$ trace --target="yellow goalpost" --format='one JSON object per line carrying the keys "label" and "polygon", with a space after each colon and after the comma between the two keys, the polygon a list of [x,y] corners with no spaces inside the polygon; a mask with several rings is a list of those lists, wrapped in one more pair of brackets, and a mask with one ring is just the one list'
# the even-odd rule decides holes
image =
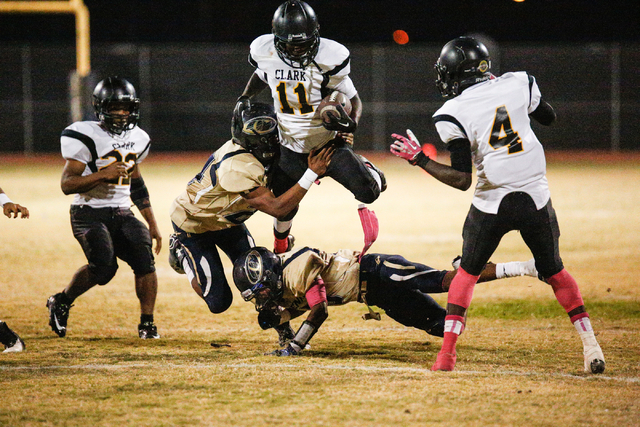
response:
{"label": "yellow goalpost", "polygon": [[71,111],[71,117],[73,121],[81,120],[83,115],[83,110],[84,82],[89,77],[91,72],[90,49],[90,33],[89,12],[83,0],[53,1],[24,1],[0,0],[0,13],[43,13],[47,14],[64,13],[75,14],[76,50],[76,70],[71,77],[70,85]]}

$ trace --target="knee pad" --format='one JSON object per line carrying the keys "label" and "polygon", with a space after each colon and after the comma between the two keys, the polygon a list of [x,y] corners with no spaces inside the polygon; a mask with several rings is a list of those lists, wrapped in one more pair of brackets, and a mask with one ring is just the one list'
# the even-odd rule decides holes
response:
{"label": "knee pad", "polygon": [[211,313],[215,314],[219,314],[224,312],[230,307],[232,302],[232,297],[228,298],[225,298],[220,301],[218,300],[204,298]]}
{"label": "knee pad", "polygon": [[118,267],[117,265],[113,265],[109,266],[100,266],[102,267],[94,266],[89,266],[89,271],[91,275],[91,280],[99,285],[106,285],[115,275],[117,271]]}

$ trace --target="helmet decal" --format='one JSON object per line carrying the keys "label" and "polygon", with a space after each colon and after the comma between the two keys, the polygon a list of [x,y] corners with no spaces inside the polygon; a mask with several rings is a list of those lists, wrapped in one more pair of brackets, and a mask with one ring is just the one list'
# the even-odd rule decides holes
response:
{"label": "helmet decal", "polygon": [[277,121],[275,118],[268,116],[258,116],[250,119],[244,123],[242,131],[246,134],[254,135],[263,135],[268,134],[274,131],[277,127]]}
{"label": "helmet decal", "polygon": [[247,277],[250,283],[255,285],[259,282],[262,276],[262,269],[263,271],[262,263],[262,259],[258,253],[255,250],[250,252],[247,256],[245,265],[247,273]]}

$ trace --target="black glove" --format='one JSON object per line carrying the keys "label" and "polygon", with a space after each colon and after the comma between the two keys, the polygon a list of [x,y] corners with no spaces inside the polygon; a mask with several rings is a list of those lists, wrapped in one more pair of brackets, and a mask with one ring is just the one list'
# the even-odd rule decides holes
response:
{"label": "black glove", "polygon": [[239,97],[234,108],[233,115],[235,117],[240,117],[241,113],[245,110],[249,109],[251,105],[251,102],[249,97],[244,95]]}
{"label": "black glove", "polygon": [[326,124],[323,120],[323,125],[327,130],[343,132],[348,133],[354,133],[357,127],[357,123],[349,117],[349,116],[341,105],[337,105],[336,108],[340,115],[339,117],[333,114],[329,114],[330,122]]}
{"label": "black glove", "polygon": [[261,328],[265,330],[272,328],[279,325],[281,317],[279,312],[275,309],[271,308],[263,308],[258,315],[258,322]]}

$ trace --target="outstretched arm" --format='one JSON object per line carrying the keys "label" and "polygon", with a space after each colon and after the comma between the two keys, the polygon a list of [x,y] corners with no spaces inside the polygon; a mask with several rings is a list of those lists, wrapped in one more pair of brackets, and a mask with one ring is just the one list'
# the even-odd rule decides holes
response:
{"label": "outstretched arm", "polygon": [[310,153],[308,160],[308,169],[299,182],[277,198],[267,187],[258,187],[247,194],[243,196],[251,206],[276,218],[282,218],[295,209],[317,177],[325,173],[335,149],[333,146],[328,146],[318,151],[315,150]]}
{"label": "outstretched arm", "polygon": [[304,348],[323,323],[328,318],[326,291],[323,280],[318,276],[313,285],[306,293],[306,298],[308,303],[311,308],[306,320],[302,324],[293,339],[286,348],[269,353],[269,355],[280,356],[293,356],[299,354]]}
{"label": "outstretched arm", "polygon": [[451,166],[440,163],[435,160],[430,158],[423,153],[421,145],[411,130],[407,130],[408,138],[398,134],[392,134],[392,137],[397,139],[392,143],[390,150],[394,155],[405,159],[413,165],[417,165],[438,180],[452,187],[465,191],[471,186],[472,179],[471,170],[471,154],[469,140],[462,139],[451,141],[448,145],[451,155]]}

